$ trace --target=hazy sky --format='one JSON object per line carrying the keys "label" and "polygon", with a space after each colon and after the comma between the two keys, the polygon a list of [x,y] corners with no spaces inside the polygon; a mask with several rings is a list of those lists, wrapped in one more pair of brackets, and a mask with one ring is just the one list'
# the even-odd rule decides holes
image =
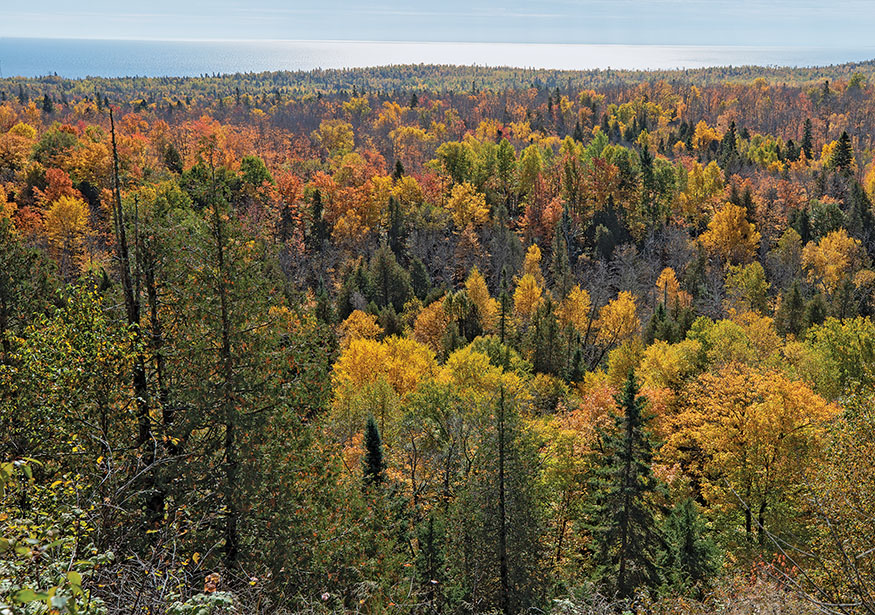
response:
{"label": "hazy sky", "polygon": [[760,45],[848,47],[873,45],[875,29],[875,3],[871,0],[730,0],[551,0],[523,2],[519,0],[377,0],[365,3],[342,0],[314,0],[307,2],[272,0],[79,0],[0,0],[0,37],[130,38],[153,39],[256,39],[517,42]]}

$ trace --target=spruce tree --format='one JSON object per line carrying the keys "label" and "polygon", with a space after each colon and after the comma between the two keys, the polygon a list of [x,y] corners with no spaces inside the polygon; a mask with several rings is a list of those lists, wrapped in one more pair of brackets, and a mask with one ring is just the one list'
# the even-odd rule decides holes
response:
{"label": "spruce tree", "polygon": [[307,246],[310,250],[317,251],[321,251],[325,242],[329,237],[329,230],[327,221],[324,218],[324,210],[321,191],[317,190],[312,194],[310,217],[310,232],[307,238]]}
{"label": "spruce tree", "polygon": [[363,460],[363,479],[365,486],[376,485],[382,484],[384,477],[385,464],[380,431],[374,418],[371,414],[367,420],[364,437],[365,454]]}
{"label": "spruce tree", "polygon": [[387,231],[389,246],[397,258],[404,259],[404,252],[407,236],[406,230],[400,204],[394,196],[390,196],[388,206],[388,227]]}
{"label": "spruce tree", "polygon": [[830,167],[841,172],[848,173],[851,171],[854,159],[852,146],[850,138],[847,132],[843,131],[839,139],[830,159]]}
{"label": "spruce tree", "polygon": [[410,272],[411,284],[414,295],[419,299],[423,301],[425,300],[431,288],[431,278],[425,265],[420,258],[414,256],[411,260],[409,268]]}
{"label": "spruce tree", "polygon": [[794,280],[791,286],[785,290],[781,297],[781,302],[775,314],[775,324],[778,331],[783,335],[792,334],[797,337],[803,333],[806,325],[805,302],[801,292],[800,284],[798,280]]}
{"label": "spruce tree", "polygon": [[719,552],[715,544],[706,534],[705,524],[699,513],[696,503],[690,498],[686,498],[676,504],[667,520],[666,533],[669,545],[663,564],[669,582],[676,591],[687,592],[696,588],[700,590],[717,571],[719,563]]}
{"label": "spruce tree", "polygon": [[812,159],[813,149],[812,124],[811,120],[807,118],[804,123],[803,130],[803,135],[801,143],[801,150],[805,153],[806,159],[811,160]]}
{"label": "spruce tree", "polygon": [[375,253],[370,262],[370,271],[374,286],[374,299],[379,307],[392,306],[396,312],[401,312],[405,303],[412,292],[410,279],[410,275],[397,261],[395,255],[385,242]]}
{"label": "spruce tree", "polygon": [[591,491],[590,518],[591,524],[589,528],[594,544],[594,560],[597,578],[606,592],[622,598],[630,598],[639,588],[655,588],[662,584],[663,579],[660,562],[667,545],[657,517],[659,510],[655,497],[662,487],[651,470],[653,447],[648,426],[650,417],[645,414],[644,401],[638,394],[638,385],[631,371],[617,400],[622,413],[615,416],[615,426],[611,432],[601,434],[604,452],[595,460],[596,469]]}
{"label": "spruce tree", "polygon": [[[557,295],[560,300],[566,296],[573,286],[573,277],[571,272],[568,246],[566,240],[562,222],[560,220],[555,230],[552,245],[552,254],[550,270],[554,289]],[[567,208],[563,215],[563,220],[567,212]]]}

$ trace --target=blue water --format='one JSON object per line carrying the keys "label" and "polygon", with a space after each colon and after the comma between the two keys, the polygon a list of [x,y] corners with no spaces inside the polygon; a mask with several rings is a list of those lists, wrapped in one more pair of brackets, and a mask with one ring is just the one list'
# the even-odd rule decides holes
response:
{"label": "blue water", "polygon": [[423,63],[587,70],[598,68],[631,69],[672,69],[730,65],[815,66],[875,59],[875,47],[841,48],[719,46],[601,45],[486,43],[359,42],[345,41],[150,41],[0,38],[0,75],[33,77],[56,73],[62,77],[79,78],[89,76],[198,76],[203,74],[358,67]]}

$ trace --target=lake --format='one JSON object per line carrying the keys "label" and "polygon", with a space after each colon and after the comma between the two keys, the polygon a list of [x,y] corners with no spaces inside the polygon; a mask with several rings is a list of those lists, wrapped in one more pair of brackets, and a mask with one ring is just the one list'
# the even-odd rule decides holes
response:
{"label": "lake", "polygon": [[841,48],[789,47],[627,45],[404,42],[324,41],[166,41],[0,38],[0,77],[34,77],[55,73],[68,78],[135,76],[198,76],[203,74],[289,70],[334,69],[399,64],[447,64],[583,70],[601,68],[652,70],[732,65],[817,66],[875,59],[875,47]]}

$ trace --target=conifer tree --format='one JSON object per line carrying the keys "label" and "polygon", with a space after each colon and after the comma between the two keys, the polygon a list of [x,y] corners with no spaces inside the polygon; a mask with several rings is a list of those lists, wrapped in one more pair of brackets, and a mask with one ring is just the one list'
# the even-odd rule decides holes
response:
{"label": "conifer tree", "polygon": [[676,590],[687,591],[696,587],[700,588],[716,573],[718,566],[718,550],[715,544],[706,534],[705,524],[699,513],[696,503],[690,498],[685,498],[676,504],[667,520],[666,534],[669,545],[663,564],[669,582]]}
{"label": "conifer tree", "polygon": [[307,247],[313,251],[321,251],[324,243],[329,237],[329,230],[327,221],[324,218],[324,209],[321,191],[317,190],[312,194],[310,217],[310,232],[307,238]]}
{"label": "conifer tree", "polygon": [[374,299],[379,307],[392,306],[396,312],[401,312],[405,303],[411,294],[410,274],[400,266],[392,250],[384,243],[375,253],[371,260],[370,271],[374,286]]}
{"label": "conifer tree", "polygon": [[666,542],[657,517],[659,509],[653,498],[662,488],[651,469],[653,446],[648,426],[650,417],[645,414],[644,401],[638,394],[638,385],[631,371],[617,400],[622,413],[615,416],[615,425],[613,431],[601,435],[604,452],[598,455],[591,493],[590,530],[593,540],[596,575],[606,592],[628,599],[640,588],[657,588],[663,581],[660,561],[666,548]]}
{"label": "conifer tree", "polygon": [[799,280],[794,280],[791,286],[782,294],[780,304],[775,314],[775,324],[778,332],[784,335],[792,334],[798,337],[804,332],[805,323],[805,302],[802,296]]}
{"label": "conifer tree", "polygon": [[399,202],[394,196],[390,196],[388,206],[388,227],[387,231],[389,246],[396,257],[403,260],[407,233],[405,228],[404,219]]}
{"label": "conifer tree", "polygon": [[850,138],[847,132],[843,131],[839,139],[830,159],[830,166],[837,171],[848,173],[850,172],[854,161],[853,152]]}
{"label": "conifer tree", "polygon": [[566,296],[573,286],[573,278],[571,273],[567,243],[565,239],[562,227],[558,225],[553,239],[552,252],[550,271],[555,292],[560,300]]}
{"label": "conifer tree", "polygon": [[374,417],[371,415],[367,420],[364,437],[365,454],[363,460],[363,479],[365,486],[378,485],[382,484],[384,477],[383,473],[385,469],[385,465],[382,442],[380,432]]}
{"label": "conifer tree", "polygon": [[813,147],[812,124],[810,118],[807,118],[804,123],[803,128],[803,135],[801,143],[801,148],[808,160],[812,160]]}

